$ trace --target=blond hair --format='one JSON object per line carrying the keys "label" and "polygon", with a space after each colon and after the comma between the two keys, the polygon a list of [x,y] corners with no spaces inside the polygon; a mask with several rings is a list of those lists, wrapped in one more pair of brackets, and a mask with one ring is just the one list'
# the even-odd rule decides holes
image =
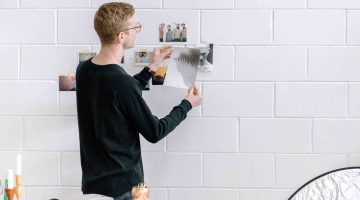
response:
{"label": "blond hair", "polygon": [[101,5],[95,14],[94,21],[94,26],[95,30],[99,37],[102,44],[111,44],[115,40],[117,36],[116,34],[123,30],[127,28],[129,24],[128,19],[134,15],[135,11],[132,5],[127,3],[121,2],[112,2]]}

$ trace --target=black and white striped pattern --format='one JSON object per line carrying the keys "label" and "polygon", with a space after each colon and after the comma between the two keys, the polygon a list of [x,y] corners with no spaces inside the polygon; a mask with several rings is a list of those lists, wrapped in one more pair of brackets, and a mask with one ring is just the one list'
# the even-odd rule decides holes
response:
{"label": "black and white striped pattern", "polygon": [[181,51],[179,54],[179,57],[173,59],[180,62],[181,64],[185,66],[195,67],[197,68],[199,63],[200,55],[200,49],[196,48],[190,48],[185,51]]}

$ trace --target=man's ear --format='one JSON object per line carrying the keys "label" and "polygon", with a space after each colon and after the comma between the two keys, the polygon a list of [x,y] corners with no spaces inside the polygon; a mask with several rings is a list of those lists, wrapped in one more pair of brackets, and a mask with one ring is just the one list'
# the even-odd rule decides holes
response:
{"label": "man's ear", "polygon": [[124,37],[125,32],[124,34],[124,32],[120,32],[118,36],[117,37],[117,41],[118,39],[119,43],[123,43]]}

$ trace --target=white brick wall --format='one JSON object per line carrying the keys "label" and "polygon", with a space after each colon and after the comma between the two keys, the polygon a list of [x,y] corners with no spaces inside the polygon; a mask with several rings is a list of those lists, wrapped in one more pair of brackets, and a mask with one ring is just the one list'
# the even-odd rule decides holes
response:
{"label": "white brick wall", "polygon": [[[238,200],[267,200],[286,199],[307,181],[325,172],[343,167],[360,166],[360,3],[356,0],[188,0],[182,1],[164,0],[128,0],[136,9],[136,19],[143,24],[142,32],[136,36],[136,47],[159,47],[156,28],[163,18],[185,22],[189,30],[188,46],[203,41],[214,43],[214,73],[198,73],[196,85],[202,90],[203,104],[190,110],[186,120],[165,138],[156,144],[149,143],[141,135],[145,180],[152,187],[150,200],[165,200],[225,199]],[[75,92],[58,92],[58,73],[66,73],[77,68],[77,52],[86,49],[99,52],[100,42],[93,27],[93,17],[98,7],[109,1],[101,0],[1,0],[0,5],[0,142],[0,180],[4,180],[8,168],[16,169],[16,153],[23,153],[23,200],[47,200],[54,197],[64,199],[81,194],[81,175]],[[186,96],[187,90],[155,86],[142,94],[155,116],[163,117]],[[141,67],[124,66],[127,72],[132,75],[140,71]],[[132,62],[131,49],[125,52],[125,63]]]}

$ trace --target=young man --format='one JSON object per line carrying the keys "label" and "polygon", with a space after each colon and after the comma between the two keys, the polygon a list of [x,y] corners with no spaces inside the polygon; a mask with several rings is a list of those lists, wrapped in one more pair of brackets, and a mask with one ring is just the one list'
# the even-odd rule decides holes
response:
{"label": "young man", "polygon": [[169,25],[167,26],[168,30],[166,34],[166,42],[172,42],[172,34],[171,25]]}
{"label": "young man", "polygon": [[172,32],[172,36],[173,42],[181,42],[181,31],[179,25],[180,27],[180,24],[176,24],[176,28],[174,28]]}
{"label": "young man", "polygon": [[163,41],[164,30],[163,29],[165,25],[164,23],[161,23],[161,25],[159,29],[159,36],[160,42],[164,42]]}
{"label": "young man", "polygon": [[156,143],[165,137],[186,118],[188,111],[201,104],[202,96],[196,86],[189,89],[188,93],[181,103],[173,108],[170,114],[161,119],[154,116],[142,97],[142,90],[153,76],[156,70],[165,57],[169,57],[172,51],[171,46],[158,47],[153,50],[153,57],[150,64],[139,73],[133,76],[128,75],[120,65],[125,50],[134,47],[136,35],[141,29],[141,25],[136,23],[135,10],[130,4],[119,2],[110,2],[102,5],[95,14],[94,22],[95,30],[100,38],[101,44],[101,49],[98,55],[79,64],[76,70],[76,91],[82,174],[82,190],[84,194],[99,194],[112,197],[116,200],[132,199],[131,192],[133,187],[144,181],[144,177],[140,145],[139,133],[149,142]]}
{"label": "young man", "polygon": [[182,23],[181,25],[183,29],[182,28],[181,36],[181,40],[182,42],[186,42],[187,38],[187,28],[185,27],[185,23]]}

